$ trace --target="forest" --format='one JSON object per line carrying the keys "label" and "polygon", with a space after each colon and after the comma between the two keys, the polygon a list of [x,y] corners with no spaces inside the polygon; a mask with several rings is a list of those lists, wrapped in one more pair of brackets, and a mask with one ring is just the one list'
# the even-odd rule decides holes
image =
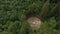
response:
{"label": "forest", "polygon": [[[60,0],[0,0],[0,34],[60,34]],[[35,24],[35,25],[33,24],[33,26],[31,26],[32,25],[33,21],[35,22],[37,20],[40,22]],[[33,28],[37,24],[38,24],[38,26],[36,26],[35,28]],[[33,17],[32,20],[30,20],[32,16]],[[34,20],[33,20],[34,19]],[[30,26],[31,26],[31,27]],[[36,29],[35,29],[36,28]]]}

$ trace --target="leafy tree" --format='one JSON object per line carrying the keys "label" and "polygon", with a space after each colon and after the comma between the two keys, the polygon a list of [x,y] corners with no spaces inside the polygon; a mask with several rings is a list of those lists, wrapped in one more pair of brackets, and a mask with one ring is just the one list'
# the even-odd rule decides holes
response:
{"label": "leafy tree", "polygon": [[[0,0],[0,34],[60,34],[60,0]],[[38,15],[41,19],[43,23],[44,24],[42,24],[40,29],[35,31],[36,30],[32,30],[29,26],[27,21],[28,17],[33,16],[35,15]]]}

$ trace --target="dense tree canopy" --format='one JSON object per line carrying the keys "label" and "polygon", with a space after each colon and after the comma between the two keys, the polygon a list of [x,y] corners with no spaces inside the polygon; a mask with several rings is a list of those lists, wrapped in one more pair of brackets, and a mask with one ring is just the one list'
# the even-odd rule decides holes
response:
{"label": "dense tree canopy", "polygon": [[[60,34],[60,0],[0,0],[0,34]],[[40,17],[43,23],[41,28],[39,29],[40,30],[34,31],[28,26],[27,19],[29,16],[36,16],[34,15],[38,15],[38,17]]]}

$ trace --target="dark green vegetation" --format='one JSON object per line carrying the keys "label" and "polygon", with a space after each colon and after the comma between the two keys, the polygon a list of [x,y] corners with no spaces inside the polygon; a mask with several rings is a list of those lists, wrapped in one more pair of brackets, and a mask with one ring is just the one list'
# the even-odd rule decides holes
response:
{"label": "dark green vegetation", "polygon": [[[0,34],[60,34],[60,0],[47,0],[49,1],[45,0],[46,1],[42,0],[0,0]],[[39,16],[43,22],[42,26],[39,30],[35,31],[34,31],[29,28],[28,29],[28,25],[26,19],[27,19],[29,15],[39,15]]]}

